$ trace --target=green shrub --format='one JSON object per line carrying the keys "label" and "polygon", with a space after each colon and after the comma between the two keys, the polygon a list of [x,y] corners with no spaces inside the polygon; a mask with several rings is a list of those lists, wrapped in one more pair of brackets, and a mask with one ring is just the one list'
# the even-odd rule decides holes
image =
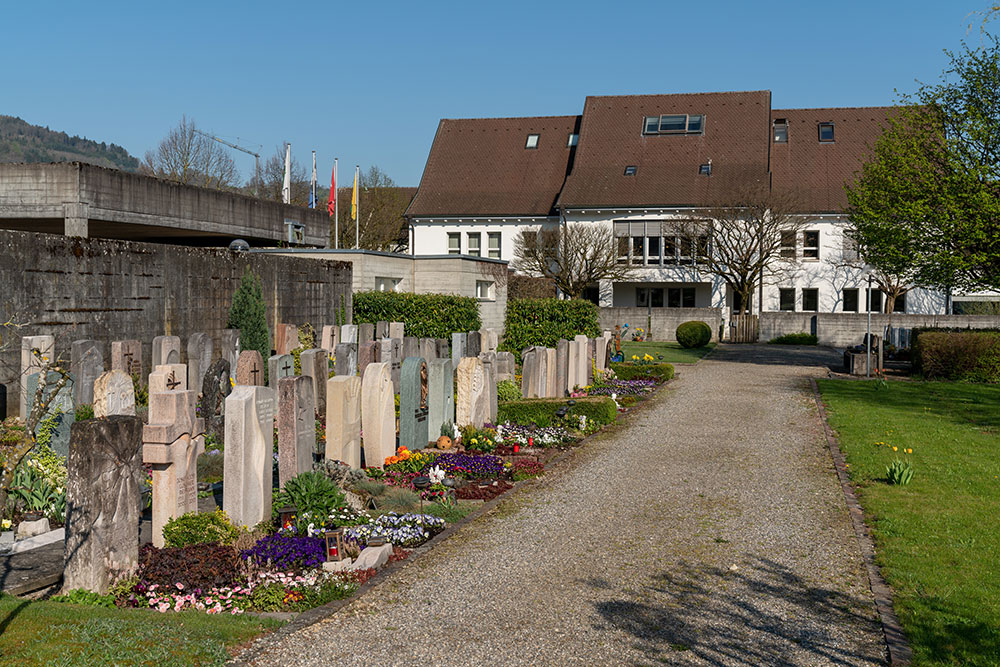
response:
{"label": "green shrub", "polygon": [[82,404],[75,407],[75,422],[81,422],[96,418],[92,404]]}
{"label": "green shrub", "polygon": [[504,402],[522,399],[522,394],[517,384],[512,380],[504,380],[497,383],[497,387],[498,401],[502,401]]}
{"label": "green shrub", "polygon": [[818,339],[816,335],[805,333],[791,333],[782,335],[774,338],[768,341],[769,344],[796,345],[818,345]]}
{"label": "green shrub", "polygon": [[310,471],[302,473],[287,481],[282,490],[274,494],[272,505],[272,520],[277,522],[282,506],[291,505],[295,507],[297,519],[301,521],[306,513],[311,517],[328,517],[331,512],[346,502],[343,492],[331,479],[321,472]]}
{"label": "green shrub", "polygon": [[184,547],[195,544],[210,543],[233,544],[239,535],[239,529],[231,523],[229,518],[220,508],[210,513],[190,512],[167,521],[163,528],[163,535],[166,547]]}
{"label": "green shrub", "polygon": [[555,347],[559,339],[572,340],[577,334],[596,338],[600,333],[597,306],[591,302],[578,299],[570,300],[552,299],[530,299],[508,300],[505,323],[504,339],[500,349],[512,352],[519,364],[521,351],[530,346]]}
{"label": "green shrub", "polygon": [[[560,422],[555,414],[558,409],[567,405],[569,399],[523,399],[498,405],[498,423],[510,422],[522,425],[534,424],[538,426],[546,427]],[[617,416],[617,408],[615,402],[609,397],[588,397],[575,399],[576,403],[568,412],[567,422],[575,426],[573,419],[584,414],[589,422],[602,425],[614,422]]]}
{"label": "green shrub", "polygon": [[374,291],[353,293],[353,324],[374,323],[381,321],[405,322],[407,336],[450,339],[452,333],[480,330],[481,326],[478,303],[476,298],[442,294],[420,294]]}
{"label": "green shrub", "polygon": [[699,348],[706,345],[711,341],[712,331],[707,323],[700,321],[688,321],[681,324],[676,328],[675,335],[677,341],[683,348]]}
{"label": "green shrub", "polygon": [[649,378],[658,379],[663,382],[668,381],[674,377],[674,365],[667,363],[645,364],[637,364],[629,362],[611,362],[610,367],[618,378],[622,380],[643,379]]}
{"label": "green shrub", "polygon": [[913,474],[913,466],[908,462],[896,459],[890,465],[886,467],[886,473],[889,483],[893,485],[906,485],[911,481]]}
{"label": "green shrub", "polygon": [[923,331],[915,334],[914,355],[913,363],[915,371],[922,373],[928,379],[945,379],[949,380],[994,383],[1000,382],[1000,332],[988,331],[962,330],[964,331]]}
{"label": "green shrub", "polygon": [[257,350],[265,361],[271,356],[270,336],[267,324],[266,307],[259,278],[248,269],[243,274],[239,286],[233,294],[226,327],[240,330],[240,346],[242,350]]}
{"label": "green shrub", "polygon": [[70,591],[62,595],[53,596],[50,600],[54,602],[96,606],[110,608],[115,608],[115,597],[112,595],[102,595],[98,593],[84,589],[78,588]]}

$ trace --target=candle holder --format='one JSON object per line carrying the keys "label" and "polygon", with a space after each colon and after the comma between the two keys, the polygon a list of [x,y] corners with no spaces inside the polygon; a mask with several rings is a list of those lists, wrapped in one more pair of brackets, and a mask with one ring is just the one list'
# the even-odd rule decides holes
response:
{"label": "candle holder", "polygon": [[344,546],[344,533],[343,528],[339,528],[325,532],[326,550],[326,561],[341,561],[346,557]]}
{"label": "candle holder", "polygon": [[279,511],[279,525],[282,530],[287,530],[294,526],[294,522],[297,509],[294,505],[285,505]]}

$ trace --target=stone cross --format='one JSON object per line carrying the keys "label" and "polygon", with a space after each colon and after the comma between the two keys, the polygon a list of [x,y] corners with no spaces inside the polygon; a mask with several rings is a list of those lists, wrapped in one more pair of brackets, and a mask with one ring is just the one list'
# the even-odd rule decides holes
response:
{"label": "stone cross", "polygon": [[179,337],[175,336],[158,336],[153,338],[152,347],[152,367],[169,364],[177,364],[181,363],[180,353],[181,347],[181,342]]}
{"label": "stone cross", "polygon": [[235,385],[243,385],[260,386],[264,384],[263,360],[259,351],[255,350],[248,350],[240,353],[236,369]]}
{"label": "stone cross", "polygon": [[386,337],[402,339],[405,337],[405,323],[401,322],[390,322],[388,325]]}
{"label": "stone cross", "polygon": [[71,344],[71,361],[70,370],[75,380],[73,401],[75,405],[91,405],[94,401],[94,383],[99,375],[104,372],[104,359],[100,344],[94,340],[77,340]]}
{"label": "stone cross", "polygon": [[302,352],[300,356],[302,375],[308,378],[312,384],[316,411],[320,414],[326,414],[326,384],[329,377],[330,365],[326,349],[314,348]]}
{"label": "stone cross", "polygon": [[[142,465],[142,421],[134,416],[113,415],[105,419],[88,420],[74,424],[67,460],[67,505],[65,533],[63,588],[69,590],[81,588],[103,594],[107,593],[114,577],[122,573],[135,571],[138,563],[141,494],[140,485],[145,475]],[[128,379],[131,386],[131,378],[120,371],[111,371]]]}
{"label": "stone cross", "polygon": [[111,344],[111,370],[118,370],[132,376],[139,377],[143,374],[143,365],[142,346],[139,340],[129,339],[131,340],[113,341]]}
{"label": "stone cross", "polygon": [[273,471],[273,443],[275,400],[275,392],[268,387],[248,385],[237,385],[226,400],[223,503],[223,508],[234,524],[250,527],[271,518]]}
{"label": "stone cross", "polygon": [[[33,392],[28,392],[27,378],[44,364],[43,357],[50,361],[54,359],[55,350],[54,346],[55,340],[53,336],[46,335],[22,337],[21,341],[21,360],[19,400],[20,398],[19,415],[22,420],[27,419],[34,397]],[[36,349],[41,357],[40,358],[33,353]]]}
{"label": "stone cross", "polygon": [[334,354],[336,346],[340,341],[340,327],[335,325],[324,325],[322,329],[321,342],[321,348],[325,350],[330,354]]}
{"label": "stone cross", "polygon": [[405,446],[412,451],[425,448],[429,443],[428,404],[428,369],[425,360],[419,357],[408,357],[402,362],[401,373],[399,440],[401,446]]}
{"label": "stone cross", "polygon": [[154,367],[154,372],[150,374],[148,382],[148,387],[150,394],[168,391],[184,391],[188,389],[187,380],[187,366],[183,364],[167,364]]}
{"label": "stone cross", "polygon": [[363,323],[358,326],[358,343],[359,345],[377,340],[375,334],[375,325],[371,323]]}
{"label": "stone cross", "polygon": [[312,470],[313,454],[316,449],[316,430],[315,421],[316,407],[312,383],[308,377],[292,376],[278,379],[278,403],[277,416],[279,488],[283,488],[286,482],[300,474]]}
{"label": "stone cross", "polygon": [[187,347],[188,369],[187,377],[189,384],[196,390],[200,388],[205,374],[212,362],[214,351],[214,344],[210,334],[200,332],[192,334],[189,338]]}
{"label": "stone cross", "polygon": [[95,417],[102,418],[113,416],[135,416],[135,396],[133,380],[131,376],[119,370],[112,370],[104,373],[98,377],[94,384],[94,395],[93,406]]}
{"label": "stone cross", "polygon": [[[432,360],[428,366],[428,428],[429,440],[434,441],[439,436],[441,427],[444,422],[455,422],[454,385],[454,377],[453,368],[450,358]],[[449,437],[453,436],[449,433]]]}
{"label": "stone cross", "polygon": [[335,376],[327,381],[326,437],[326,459],[340,461],[348,465],[355,470],[361,467],[361,403],[362,379],[356,376]]}
{"label": "stone cross", "polygon": [[456,332],[452,334],[451,351],[451,359],[454,368],[457,368],[462,358],[466,356],[465,352],[466,348],[467,337],[467,333]]}
{"label": "stone cross", "polygon": [[164,547],[163,528],[169,519],[198,509],[197,486],[197,459],[204,449],[204,421],[196,417],[195,403],[196,391],[170,391],[161,393],[149,393],[149,424],[143,428],[143,462],[153,466],[152,475],[152,530],[153,544],[158,547]]}
{"label": "stone cross", "polygon": [[358,352],[358,374],[363,378],[366,369],[369,364],[380,360],[378,353],[380,343],[373,341],[359,345]]}
{"label": "stone cross", "polygon": [[346,324],[341,326],[341,336],[340,343],[351,343],[356,344],[359,342],[358,335],[359,334],[357,325]]}
{"label": "stone cross", "polygon": [[464,357],[458,367],[457,374],[456,426],[463,426],[471,424],[479,428],[489,419],[490,406],[490,399],[486,384],[485,370],[482,361],[477,357]]}
{"label": "stone cross", "polygon": [[335,356],[335,375],[353,376],[358,374],[358,359],[357,344],[343,342],[337,345]]}
{"label": "stone cross", "polygon": [[362,415],[362,428],[364,435],[364,451],[366,466],[381,468],[386,458],[393,455],[396,449],[395,410],[389,363],[383,362],[376,362],[369,365],[362,381],[361,395]]}
{"label": "stone cross", "polygon": [[277,383],[280,378],[294,376],[294,357],[290,354],[283,354],[281,355],[273,355],[268,358],[268,386],[272,389],[277,390]]}

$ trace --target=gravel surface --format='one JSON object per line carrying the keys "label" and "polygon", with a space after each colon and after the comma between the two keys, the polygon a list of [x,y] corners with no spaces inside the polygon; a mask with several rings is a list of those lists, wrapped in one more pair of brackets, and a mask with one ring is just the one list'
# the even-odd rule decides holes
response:
{"label": "gravel surface", "polygon": [[615,429],[590,440],[565,463],[533,485],[514,491],[494,510],[336,614],[270,645],[254,665],[558,664],[866,665],[885,663],[885,645],[857,545],[810,394],[808,377],[823,374],[838,357],[822,350],[782,350],[766,346],[723,346],[694,367],[681,366],[670,387]]}

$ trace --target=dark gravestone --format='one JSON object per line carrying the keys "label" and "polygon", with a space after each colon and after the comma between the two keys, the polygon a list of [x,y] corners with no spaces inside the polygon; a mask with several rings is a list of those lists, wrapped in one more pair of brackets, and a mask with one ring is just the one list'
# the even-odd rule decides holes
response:
{"label": "dark gravestone", "polygon": [[217,442],[223,442],[225,429],[224,407],[226,398],[232,390],[230,365],[227,359],[219,359],[210,366],[204,377],[201,389],[202,395],[201,402],[198,407],[199,416],[205,420],[206,433],[212,435]]}
{"label": "dark gravestone", "polygon": [[363,323],[358,326],[358,342],[357,340],[358,345],[376,340],[375,335],[375,326],[371,323]]}
{"label": "dark gravestone", "polygon": [[466,342],[466,348],[463,356],[468,357],[478,357],[481,351],[481,336],[479,331],[471,331],[467,333]]}
{"label": "dark gravestone", "polygon": [[401,386],[400,399],[399,444],[413,450],[422,449],[427,446],[429,441],[428,418],[428,372],[427,365],[423,359],[418,357],[408,357],[402,363],[400,378]]}
{"label": "dark gravestone", "polygon": [[370,363],[379,361],[378,354],[379,345],[372,341],[359,345],[358,350],[358,374],[363,378],[365,370]]}
{"label": "dark gravestone", "polygon": [[6,419],[7,415],[7,390],[6,385],[0,383],[0,420]]}

